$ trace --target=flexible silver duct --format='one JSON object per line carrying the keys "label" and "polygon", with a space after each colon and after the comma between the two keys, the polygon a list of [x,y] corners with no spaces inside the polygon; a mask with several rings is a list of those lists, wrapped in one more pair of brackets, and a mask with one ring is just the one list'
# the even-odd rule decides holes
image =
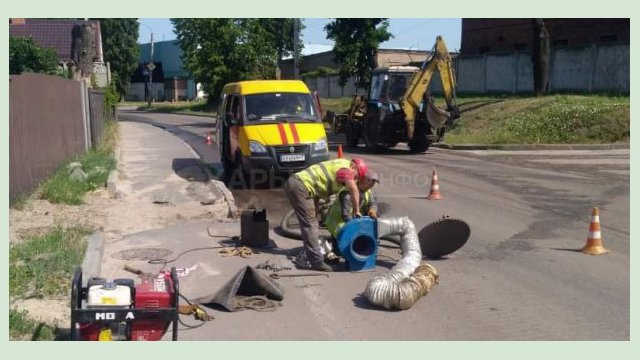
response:
{"label": "flexible silver duct", "polygon": [[372,304],[389,309],[399,309],[404,310],[408,309],[421,297],[427,294],[430,289],[437,283],[438,277],[436,269],[427,264],[421,265],[422,254],[416,230],[412,221],[407,217],[377,219],[379,237],[384,237],[392,235],[401,235],[400,244],[402,257],[394,267],[387,273],[378,275],[368,281],[365,291],[365,296]]}

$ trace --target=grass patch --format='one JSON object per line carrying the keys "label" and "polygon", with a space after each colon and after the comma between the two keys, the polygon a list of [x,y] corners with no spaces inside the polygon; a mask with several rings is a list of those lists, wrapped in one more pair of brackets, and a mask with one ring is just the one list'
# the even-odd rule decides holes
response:
{"label": "grass patch", "polygon": [[320,99],[322,110],[325,116],[327,111],[332,111],[336,114],[348,113],[352,101],[352,97],[342,97],[340,98],[322,98]]}
{"label": "grass patch", "polygon": [[60,296],[69,294],[71,278],[76,267],[82,263],[83,258],[86,247],[86,237],[91,233],[91,229],[85,226],[63,227],[59,225],[44,235],[30,237],[10,246],[9,253],[9,293],[11,297],[21,298],[30,297]]}
{"label": "grass patch", "polygon": [[[63,203],[73,205],[77,205],[82,204],[84,195],[88,192],[105,186],[110,172],[116,168],[116,161],[113,155],[118,139],[118,123],[114,121],[110,121],[105,123],[102,141],[100,146],[96,149],[92,149],[85,153],[69,160],[63,163],[54,174],[42,183],[37,191],[40,197],[54,203]],[[87,176],[85,180],[76,180],[69,177],[74,170],[69,165],[75,162],[80,163],[79,167]]]}
{"label": "grass patch", "polygon": [[72,162],[67,162],[54,173],[54,175],[44,182],[39,191],[41,198],[46,199],[52,203],[64,203],[74,205],[82,204],[85,193],[105,186],[110,171],[115,169],[116,163],[115,159],[110,151],[100,150],[90,150],[90,151],[76,158],[74,162],[78,162],[82,165],[79,167],[87,176],[86,181],[71,179],[70,175],[73,171],[69,166]]}
{"label": "grass patch", "polygon": [[50,341],[55,339],[58,326],[54,327],[34,320],[29,318],[27,310],[19,311],[15,309],[9,309],[9,334],[10,340],[35,340]]}
{"label": "grass patch", "polygon": [[529,144],[546,143],[550,144],[573,143],[608,143],[629,141],[630,127],[629,97],[614,97],[594,95],[589,96],[577,95],[552,95],[541,97],[510,97],[498,102],[486,99],[486,106],[480,106],[466,111],[464,106],[460,106],[463,113],[456,126],[445,137],[445,142],[451,144],[475,143],[480,144]]}

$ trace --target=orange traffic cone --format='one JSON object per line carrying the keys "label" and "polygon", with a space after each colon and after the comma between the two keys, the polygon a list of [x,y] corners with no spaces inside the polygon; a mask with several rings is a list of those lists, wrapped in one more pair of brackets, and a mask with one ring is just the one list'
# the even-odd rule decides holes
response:
{"label": "orange traffic cone", "polygon": [[342,158],[344,157],[343,153],[342,146],[341,144],[338,145],[337,154],[337,158]]}
{"label": "orange traffic cone", "polygon": [[212,144],[211,135],[211,133],[209,132],[207,132],[206,141],[205,139],[205,144],[209,145]]}
{"label": "orange traffic cone", "polygon": [[437,173],[435,169],[433,171],[431,187],[429,195],[428,194],[427,199],[432,200],[439,200],[443,199],[443,198],[439,190],[439,186]]}
{"label": "orange traffic cone", "polygon": [[581,252],[592,255],[599,255],[609,253],[609,250],[605,249],[602,244],[601,233],[600,229],[599,216],[599,212],[597,207],[593,207],[589,228],[589,232],[586,245],[582,248]]}

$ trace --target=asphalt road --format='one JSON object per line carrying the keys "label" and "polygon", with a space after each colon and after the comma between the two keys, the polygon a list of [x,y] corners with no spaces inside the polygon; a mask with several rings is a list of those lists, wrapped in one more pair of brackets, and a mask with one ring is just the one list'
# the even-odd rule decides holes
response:
{"label": "asphalt road", "polygon": [[[408,311],[392,312],[372,308],[360,294],[372,273],[337,273],[321,286],[301,287],[315,280],[295,279],[288,302],[296,308],[291,315],[258,314],[264,317],[256,327],[256,315],[237,315],[228,325],[208,325],[205,335],[192,335],[193,339],[370,340],[630,340],[630,249],[629,150],[582,151],[470,151],[431,149],[426,154],[412,155],[400,146],[386,154],[372,155],[356,150],[381,177],[381,184],[375,189],[379,202],[384,204],[387,216],[409,216],[419,229],[444,215],[465,220],[471,227],[471,237],[463,248],[445,259],[428,261],[440,272],[440,283]],[[120,118],[154,123],[181,137],[208,163],[219,169],[215,146],[204,145],[204,135],[213,129],[213,119],[203,117],[121,112]],[[249,203],[267,207],[272,228],[289,207],[280,189],[235,189],[234,194],[241,208]],[[591,210],[594,206],[599,208],[604,246],[612,253],[600,256],[585,255],[577,251],[586,243]],[[400,258],[398,248],[386,243],[381,249],[377,271],[384,271]],[[438,174],[443,201],[426,200],[434,167]],[[268,316],[277,316],[280,326],[265,325]],[[266,335],[258,331],[265,327],[274,332]],[[345,148],[345,157],[356,155]],[[228,330],[230,326],[239,326],[237,331]],[[220,322],[231,321],[223,316]]]}

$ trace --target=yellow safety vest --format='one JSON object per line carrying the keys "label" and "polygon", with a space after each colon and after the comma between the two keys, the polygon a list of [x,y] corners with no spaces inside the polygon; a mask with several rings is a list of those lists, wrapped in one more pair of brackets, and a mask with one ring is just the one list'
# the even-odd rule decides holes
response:
{"label": "yellow safety vest", "polygon": [[306,169],[295,173],[294,176],[297,176],[305,186],[312,197],[327,198],[332,195],[337,193],[345,186],[337,182],[337,178],[336,173],[340,168],[350,168],[350,161],[346,159],[341,158],[326,161],[313,165]]}
{"label": "yellow safety vest", "polygon": [[[344,226],[345,222],[342,217],[342,212],[341,193],[349,190],[344,187],[338,194],[328,213],[327,218],[325,221],[325,224],[333,237],[337,239],[338,234],[342,228]],[[364,214],[366,213],[371,197],[371,190],[368,190],[364,192],[364,195],[360,199],[360,212]]]}

